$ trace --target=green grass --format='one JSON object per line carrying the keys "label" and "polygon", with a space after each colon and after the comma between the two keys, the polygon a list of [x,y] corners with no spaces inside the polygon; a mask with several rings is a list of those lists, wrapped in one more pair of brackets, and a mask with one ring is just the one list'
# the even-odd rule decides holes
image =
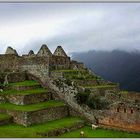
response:
{"label": "green grass", "polygon": [[55,72],[63,72],[64,77],[70,79],[75,80],[73,79],[82,80],[88,80],[97,79],[101,79],[99,76],[91,74],[86,70],[52,70]]}
{"label": "green grass", "polygon": [[72,73],[76,73],[82,70],[73,70],[67,69],[69,70],[53,70],[53,72],[61,72]]}
{"label": "green grass", "polygon": [[29,80],[26,80],[22,82],[12,83],[8,84],[11,86],[31,86],[40,85],[38,82]]}
{"label": "green grass", "polygon": [[97,86],[83,86],[86,88],[99,88],[97,89],[104,88],[112,88],[118,86],[116,85],[99,85]]}
{"label": "green grass", "polygon": [[36,94],[46,93],[49,91],[47,89],[39,88],[36,89],[26,90],[19,91],[15,90],[6,90],[0,93],[1,94],[10,94],[23,95]]}
{"label": "green grass", "polygon": [[65,104],[63,102],[51,100],[50,101],[38,103],[37,104],[25,105],[15,105],[10,103],[6,103],[0,104],[0,109],[17,110],[20,111],[28,111],[26,112],[31,111],[35,111],[51,107],[63,106]]}
{"label": "green grass", "polygon": [[42,136],[36,135],[37,132],[41,133],[39,132],[43,133],[47,132],[51,130],[57,129],[59,128],[70,127],[79,122],[83,122],[80,118],[72,117],[66,117],[68,118],[64,118],[59,120],[51,121],[46,123],[35,125],[28,127],[20,126],[22,125],[12,124],[0,126],[0,138],[35,138],[40,137]]}
{"label": "green grass", "polygon": [[4,114],[0,114],[0,121],[3,120],[9,119],[11,116]]}
{"label": "green grass", "polygon": [[118,93],[124,94],[128,94],[130,92],[126,91],[121,91]]}
{"label": "green grass", "polygon": [[140,134],[131,134],[126,132],[116,131],[110,130],[100,129],[92,130],[91,127],[86,126],[82,128],[75,131],[69,132],[66,133],[58,137],[65,138],[80,138],[80,131],[84,131],[85,137],[86,138],[140,138]]}

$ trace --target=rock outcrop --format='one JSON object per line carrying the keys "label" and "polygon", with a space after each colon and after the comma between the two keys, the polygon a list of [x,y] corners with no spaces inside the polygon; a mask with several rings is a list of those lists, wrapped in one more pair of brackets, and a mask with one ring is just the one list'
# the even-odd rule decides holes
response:
{"label": "rock outcrop", "polygon": [[18,55],[18,54],[15,49],[11,48],[13,47],[8,47],[5,53],[6,54],[11,54]]}

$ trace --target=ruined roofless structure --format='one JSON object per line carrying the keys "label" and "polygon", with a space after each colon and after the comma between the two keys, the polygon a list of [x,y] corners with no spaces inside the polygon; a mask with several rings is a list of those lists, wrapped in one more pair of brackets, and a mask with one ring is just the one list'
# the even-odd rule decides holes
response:
{"label": "ruined roofless structure", "polygon": [[80,63],[76,61],[72,61],[70,57],[68,56],[67,55],[63,48],[60,46],[57,47],[53,54],[51,52],[46,44],[43,44],[37,53],[36,55],[33,50],[30,50],[28,54],[20,56],[18,55],[17,51],[12,48],[13,47],[8,47],[5,54],[1,54],[0,57],[0,70],[1,72],[6,70],[11,71],[24,71],[33,72],[34,70],[41,69],[45,70],[45,71],[47,75],[49,74],[49,70],[62,69],[71,69],[75,68],[75,67],[79,69],[84,67],[83,63]]}

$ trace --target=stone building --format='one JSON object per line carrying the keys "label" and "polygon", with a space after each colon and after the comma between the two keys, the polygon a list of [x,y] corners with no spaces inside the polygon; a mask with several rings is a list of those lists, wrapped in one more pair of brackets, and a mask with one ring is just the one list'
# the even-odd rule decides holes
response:
{"label": "stone building", "polygon": [[62,69],[68,69],[76,67],[81,68],[82,68],[83,65],[80,63],[76,61],[73,64],[73,60],[72,62],[69,56],[67,56],[67,55],[61,46],[58,46],[54,52],[53,54],[49,49],[47,45],[43,44],[39,50],[37,54],[33,54],[35,53],[31,50],[30,49],[29,53],[21,56],[19,56],[17,52],[12,47],[8,47],[5,54],[1,54],[0,57],[0,71],[11,71],[32,70],[30,69],[31,67],[38,68],[45,67],[49,73],[49,70]]}

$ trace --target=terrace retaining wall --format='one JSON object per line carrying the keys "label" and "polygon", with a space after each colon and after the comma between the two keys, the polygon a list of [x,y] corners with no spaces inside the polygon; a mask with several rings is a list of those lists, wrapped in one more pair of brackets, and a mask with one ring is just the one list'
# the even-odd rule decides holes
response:
{"label": "terrace retaining wall", "polygon": [[45,109],[34,111],[25,112],[25,111],[10,110],[4,109],[0,109],[0,113],[6,113],[11,116],[13,117],[13,121],[18,124],[20,124],[24,126],[29,126],[33,124],[43,123],[48,121],[52,121],[58,119],[64,118],[64,117],[68,116],[68,107],[66,106],[60,106],[56,107],[50,107]]}
{"label": "terrace retaining wall", "polygon": [[33,94],[23,95],[19,93],[20,94],[9,94],[5,95],[8,101],[11,103],[18,105],[24,105],[37,103],[50,100],[51,98],[51,93],[49,92],[45,92],[47,93],[41,93]]}

